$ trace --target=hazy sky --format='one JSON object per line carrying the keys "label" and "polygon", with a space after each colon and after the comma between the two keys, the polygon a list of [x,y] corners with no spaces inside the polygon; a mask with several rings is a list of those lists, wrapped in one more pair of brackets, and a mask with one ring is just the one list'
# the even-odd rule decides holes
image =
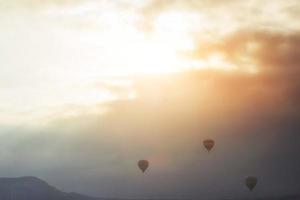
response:
{"label": "hazy sky", "polygon": [[[0,176],[10,177],[31,175],[37,176],[66,191],[74,191],[96,196],[110,197],[177,198],[225,198],[267,196],[294,194],[300,191],[300,162],[298,153],[300,149],[300,78],[300,1],[293,0],[110,0],[0,0]],[[260,181],[252,195],[244,185],[244,178],[250,175],[257,176]],[[207,138],[216,140],[216,147],[209,155],[202,146],[202,141]],[[150,169],[143,175],[135,165],[139,159],[149,159]]]}

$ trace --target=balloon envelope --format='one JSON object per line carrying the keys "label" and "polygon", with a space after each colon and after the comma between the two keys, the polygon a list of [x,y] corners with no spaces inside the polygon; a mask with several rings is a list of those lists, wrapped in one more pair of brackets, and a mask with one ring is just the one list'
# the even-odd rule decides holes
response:
{"label": "balloon envelope", "polygon": [[138,166],[141,170],[143,173],[144,173],[149,166],[149,162],[146,160],[139,160],[138,162]]}
{"label": "balloon envelope", "polygon": [[211,139],[207,139],[203,141],[203,144],[205,148],[209,151],[213,148],[215,144],[214,140]]}
{"label": "balloon envelope", "polygon": [[245,181],[246,185],[249,189],[251,191],[254,189],[257,184],[258,181],[256,177],[252,176],[248,176],[250,177],[247,177]]}

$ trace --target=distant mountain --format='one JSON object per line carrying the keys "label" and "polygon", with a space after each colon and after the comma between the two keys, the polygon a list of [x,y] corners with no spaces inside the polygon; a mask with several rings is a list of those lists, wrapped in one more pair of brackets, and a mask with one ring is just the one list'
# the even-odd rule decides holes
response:
{"label": "distant mountain", "polygon": [[[50,185],[44,181],[35,177],[21,177],[17,178],[0,178],[0,200],[130,200],[128,199],[108,199],[91,197],[76,193],[67,193],[60,191],[54,187]],[[300,200],[300,195],[289,196],[285,196],[273,198],[259,198],[255,200]],[[238,198],[234,200],[239,200]]]}
{"label": "distant mountain", "polygon": [[75,193],[67,193],[60,191],[54,187],[46,183],[46,182],[35,177],[21,177],[19,178],[0,178],[0,200],[102,200],[104,199],[90,197]]}

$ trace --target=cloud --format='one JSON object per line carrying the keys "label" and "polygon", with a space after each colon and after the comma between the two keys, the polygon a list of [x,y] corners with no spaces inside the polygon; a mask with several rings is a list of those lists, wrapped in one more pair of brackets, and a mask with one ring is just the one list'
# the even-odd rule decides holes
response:
{"label": "cloud", "polygon": [[225,34],[234,32],[242,29],[267,30],[288,32],[292,32],[299,29],[299,23],[296,19],[300,16],[296,11],[300,6],[299,1],[295,0],[282,1],[278,0],[250,1],[228,0],[199,1],[197,0],[152,0],[142,9],[142,13],[151,20],[155,16],[168,10],[186,11],[195,12],[204,17],[206,21],[215,25],[205,32],[205,34],[216,35]]}
{"label": "cloud", "polygon": [[[75,117],[61,119],[45,126],[34,128],[26,127],[12,128],[1,128],[1,167],[0,176],[36,175],[68,191],[74,190],[99,196],[122,197],[180,197],[184,198],[209,197],[242,197],[246,195],[246,189],[243,185],[243,178],[248,175],[257,175],[261,183],[256,192],[257,196],[265,196],[297,192],[300,184],[298,175],[299,163],[296,157],[299,150],[299,110],[297,102],[298,85],[289,81],[289,76],[276,74],[263,74],[255,76],[242,73],[234,73],[202,71],[135,79],[133,85],[137,93],[137,99],[115,101],[106,104],[111,109],[104,115],[84,113]],[[138,159],[149,159],[151,163],[149,172],[143,178],[136,165]],[[215,138],[216,146],[211,155],[207,154],[201,143],[204,138]]]}
{"label": "cloud", "polygon": [[300,33],[298,32],[286,34],[275,32],[259,32],[249,30],[239,31],[221,39],[216,39],[215,42],[198,41],[198,47],[194,52],[190,52],[190,56],[196,59],[205,59],[214,54],[219,53],[225,56],[227,61],[239,67],[256,66],[259,70],[266,71],[273,73],[285,73],[294,77],[295,75],[300,73],[299,63],[300,53],[299,49],[300,43]]}
{"label": "cloud", "polygon": [[1,0],[0,2],[1,6],[0,8],[5,9],[13,10],[14,9],[27,9],[31,10],[34,9],[38,9],[49,6],[59,6],[72,5],[83,1],[81,0],[47,0],[43,1],[35,0],[12,0],[14,1]]}

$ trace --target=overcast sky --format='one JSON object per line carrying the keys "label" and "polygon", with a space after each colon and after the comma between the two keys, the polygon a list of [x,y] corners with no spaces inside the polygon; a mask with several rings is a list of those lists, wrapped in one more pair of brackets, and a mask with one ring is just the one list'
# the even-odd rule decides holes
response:
{"label": "overcast sky", "polygon": [[[298,153],[300,149],[300,78],[300,2],[296,0],[200,0],[0,0],[0,177],[36,176],[65,191],[79,192],[93,196],[135,198],[226,198],[268,196],[295,194],[300,191],[300,162]],[[259,178],[258,185],[251,194],[244,184],[244,178],[251,175]],[[208,154],[201,143],[208,138],[214,139],[217,146]],[[144,175],[138,168],[137,161],[141,159],[148,159],[151,165]]]}

